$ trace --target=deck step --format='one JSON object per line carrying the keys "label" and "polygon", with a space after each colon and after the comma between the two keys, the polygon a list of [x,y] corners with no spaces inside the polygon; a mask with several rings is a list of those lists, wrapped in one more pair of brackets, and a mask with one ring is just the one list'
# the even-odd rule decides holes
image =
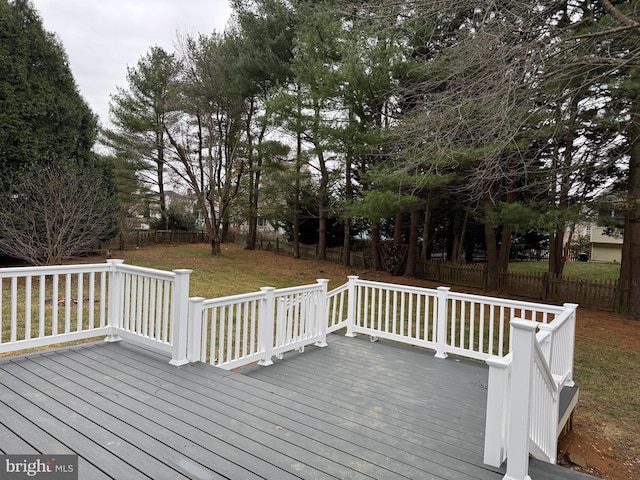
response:
{"label": "deck step", "polygon": [[560,392],[559,411],[559,417],[557,435],[559,437],[563,433],[570,431],[572,427],[572,418],[573,412],[578,403],[579,395],[579,388],[577,384],[571,387],[565,385]]}

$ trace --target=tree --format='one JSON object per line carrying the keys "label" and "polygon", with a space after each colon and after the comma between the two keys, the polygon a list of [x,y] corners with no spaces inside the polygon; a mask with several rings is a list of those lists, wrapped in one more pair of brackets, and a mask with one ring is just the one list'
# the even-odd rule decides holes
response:
{"label": "tree", "polygon": [[0,0],[0,169],[1,175],[26,163],[45,157],[83,160],[90,157],[96,134],[96,118],[78,92],[63,47],[54,35],[44,30],[40,17],[28,0]]}
{"label": "tree", "polygon": [[290,64],[293,57],[293,38],[296,31],[296,24],[294,12],[287,3],[280,0],[260,0],[252,2],[233,1],[239,44],[238,78],[241,83],[248,108],[245,118],[245,132],[243,145],[247,162],[247,194],[248,198],[247,215],[249,229],[246,248],[252,249],[256,247],[258,212],[260,201],[261,178],[265,164],[268,160],[274,143],[267,140],[270,114],[269,101],[278,87],[288,84],[292,75]]}
{"label": "tree", "polygon": [[235,34],[214,34],[210,36],[201,35],[197,38],[186,38],[183,43],[182,61],[183,69],[178,86],[180,94],[174,105],[171,121],[164,122],[163,128],[172,148],[172,170],[194,191],[204,218],[204,224],[210,240],[212,255],[220,255],[226,229],[229,224],[232,207],[239,195],[245,170],[245,159],[242,154],[243,117],[246,112],[245,97],[238,83],[237,61],[240,50]]}
{"label": "tree", "polygon": [[[404,183],[427,196],[431,189],[443,186],[463,200],[466,210],[462,218],[481,218],[485,225],[485,241],[489,266],[489,288],[497,289],[500,272],[507,270],[513,225],[507,222],[511,203],[528,204],[532,198],[531,172],[540,168],[541,156],[546,148],[545,130],[541,130],[537,93],[542,69],[550,53],[550,19],[555,12],[553,5],[533,9],[531,3],[516,0],[505,2],[463,1],[458,2],[436,1],[430,2],[416,1],[388,7],[397,9],[392,16],[388,10],[381,11],[389,18],[402,18],[407,40],[407,60],[397,76],[400,87],[397,94],[401,114],[394,125],[389,150],[398,176],[411,175],[414,180]],[[462,244],[466,220],[462,220],[458,245]],[[443,180],[452,175],[461,181],[451,184]]]}
{"label": "tree", "polygon": [[155,46],[151,48],[147,54],[138,61],[136,67],[127,69],[128,89],[118,87],[118,93],[111,96],[110,109],[110,117],[115,128],[104,132],[105,143],[118,152],[119,156],[129,156],[132,161],[144,160],[148,172],[144,171],[146,183],[158,189],[159,203],[163,229],[168,228],[168,218],[165,193],[166,141],[164,128],[170,108],[171,89],[179,72],[180,66],[174,55],[170,54],[160,47]]}
{"label": "tree", "polygon": [[63,48],[55,36],[45,31],[38,14],[27,0],[0,1],[0,252],[37,264],[53,264],[95,248],[98,241],[107,239],[116,233],[117,198],[109,164],[91,152],[97,133],[96,118],[78,92]]}
{"label": "tree", "polygon": [[118,206],[109,170],[102,164],[98,163],[81,165],[57,159],[44,159],[18,169],[5,181],[8,187],[2,191],[2,198],[0,202],[0,251],[15,258],[24,260],[37,265],[50,265],[59,264],[64,260],[93,251],[97,248],[98,242],[112,238],[117,232],[117,218]]}
{"label": "tree", "polygon": [[[599,0],[595,2],[580,1],[573,4],[569,12],[574,22],[565,28],[557,63],[550,66],[555,81],[564,82],[570,86],[569,92],[573,94],[579,90],[590,90],[598,108],[598,114],[591,121],[603,131],[612,131],[614,139],[603,153],[613,167],[617,162],[624,165],[626,196],[618,205],[625,214],[624,239],[620,281],[622,288],[628,289],[630,302],[628,315],[632,318],[640,320],[640,78],[638,74],[640,51],[640,23],[636,20],[637,1],[621,1]],[[569,84],[572,78],[580,78],[579,86]]]}

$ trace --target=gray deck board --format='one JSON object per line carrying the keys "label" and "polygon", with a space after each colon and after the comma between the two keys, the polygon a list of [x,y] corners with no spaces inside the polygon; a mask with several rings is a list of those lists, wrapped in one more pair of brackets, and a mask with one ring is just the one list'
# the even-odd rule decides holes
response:
{"label": "gray deck board", "polygon": [[[236,394],[227,382],[222,389],[217,389],[217,383],[210,386],[200,386],[203,381],[201,377],[193,377],[195,386],[191,387],[191,397],[216,409],[223,420],[230,418],[238,422],[234,427],[246,433],[248,440],[252,437],[269,444],[283,454],[294,454],[297,461],[305,465],[310,465],[331,475],[350,478],[366,478],[361,475],[368,475],[374,478],[394,478],[395,472],[390,471],[380,462],[372,462],[360,463],[340,449],[319,441],[315,437],[318,431],[314,429],[291,429],[283,426],[283,417],[254,402],[246,401],[244,393]],[[185,395],[185,385],[178,388],[166,387],[176,395]],[[166,375],[175,376],[175,369],[167,365]],[[182,398],[181,403],[189,402],[189,398]],[[246,426],[253,427],[254,431],[248,431]],[[215,393],[215,399],[211,397],[210,393]],[[184,372],[178,378],[183,379]],[[207,396],[198,396],[198,394],[207,394]]]}
{"label": "gray deck board", "polygon": [[[4,453],[78,453],[80,478],[138,478],[327,479],[399,479],[500,480],[505,472],[482,464],[487,368],[483,364],[451,358],[439,361],[431,352],[387,342],[371,344],[366,337],[349,338],[330,334],[329,348],[308,347],[304,353],[293,352],[269,367],[250,366],[231,373],[200,363],[171,367],[164,353],[122,342],[114,344],[95,343],[0,360],[0,451]],[[585,479],[590,477],[532,460],[530,474],[533,480]]]}
{"label": "gray deck board", "polygon": [[[233,447],[233,444],[244,445],[257,458],[263,458],[262,462],[252,460],[252,468],[267,478],[288,478],[281,470],[275,470],[269,462],[275,460],[284,471],[288,466],[292,472],[304,473],[304,465],[290,456],[288,463],[273,457],[273,449],[278,449],[283,456],[290,450],[298,448],[296,444],[288,444],[276,441],[267,431],[277,429],[278,425],[272,421],[266,425],[257,417],[249,411],[240,409],[240,405],[233,405],[238,401],[222,391],[218,393],[207,387],[198,388],[184,382],[182,373],[174,367],[162,365],[163,376],[158,378],[151,384],[145,385],[143,380],[122,372],[110,374],[129,384],[128,388],[120,386],[112,387],[125,395],[127,389],[139,389],[148,393],[150,397],[144,402],[159,410],[169,412],[177,417],[172,428],[181,430],[183,425],[190,428],[189,437],[211,447],[212,451],[239,462],[245,461],[246,451]],[[124,358],[105,360],[103,355],[104,368],[108,372],[119,368],[118,362]],[[298,458],[304,457],[304,451],[298,451]],[[205,427],[209,433],[197,430]],[[314,472],[310,472],[310,479],[316,476]],[[322,457],[317,457],[316,462],[322,461]],[[94,367],[101,368],[98,362]]]}

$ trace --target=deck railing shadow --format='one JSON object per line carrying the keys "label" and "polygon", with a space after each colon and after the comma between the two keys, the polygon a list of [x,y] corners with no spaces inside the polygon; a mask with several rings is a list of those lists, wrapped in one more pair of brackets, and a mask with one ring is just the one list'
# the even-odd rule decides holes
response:
{"label": "deck railing shadow", "polygon": [[484,462],[498,468],[507,459],[507,479],[522,480],[527,478],[529,454],[555,464],[557,440],[561,427],[558,420],[559,395],[563,387],[573,385],[573,357],[576,304],[557,306],[451,292],[447,286],[432,289],[361,280],[354,275],[343,285],[328,292],[328,280],[320,279],[316,284],[280,289],[265,287],[258,292],[215,299],[189,298],[189,270],[163,271],[127,265],[120,260],[110,260],[105,264],[46,267],[10,268],[0,270],[0,353],[8,352],[101,336],[112,342],[124,338],[161,349],[171,355],[170,363],[177,366],[199,360],[228,370],[256,362],[265,366],[292,350],[303,351],[307,345],[326,346],[326,333],[343,330],[347,336],[368,335],[374,340],[381,338],[433,350],[439,359],[454,355],[486,362],[489,366]]}

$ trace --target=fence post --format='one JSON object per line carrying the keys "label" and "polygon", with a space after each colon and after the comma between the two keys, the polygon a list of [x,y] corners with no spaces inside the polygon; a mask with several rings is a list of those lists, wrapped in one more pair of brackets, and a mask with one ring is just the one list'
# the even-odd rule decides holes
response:
{"label": "fence post", "polygon": [[272,357],[275,314],[275,287],[262,287],[260,290],[265,294],[260,306],[258,322],[258,342],[259,348],[262,353],[261,360],[257,363],[262,366],[268,366],[273,364]]}
{"label": "fence post", "polygon": [[122,338],[116,333],[117,329],[121,327],[122,304],[123,290],[123,274],[119,271],[118,266],[124,263],[124,260],[118,259],[110,259],[106,261],[110,267],[109,271],[108,304],[108,319],[109,333],[104,340],[106,342],[118,342]]}
{"label": "fence post", "polygon": [[357,303],[357,287],[356,283],[359,277],[354,275],[348,277],[348,300],[347,323],[347,332],[344,336],[351,337],[355,337],[356,333],[354,332],[354,328],[356,319]]}
{"label": "fence post", "polygon": [[437,316],[436,331],[437,347],[435,357],[443,359],[447,358],[446,347],[447,322],[448,312],[448,294],[450,290],[450,287],[437,287]]}
{"label": "fence post", "polygon": [[328,301],[327,296],[329,279],[317,279],[317,283],[321,285],[321,290],[319,294],[316,310],[317,332],[320,338],[314,345],[318,347],[327,347],[326,337],[328,325],[328,320],[327,307]]}
{"label": "fence post", "polygon": [[192,270],[184,269],[172,270],[175,274],[175,282],[173,287],[172,318],[171,330],[172,334],[172,359],[169,363],[175,366],[180,366],[189,363],[187,356],[188,322],[189,290],[189,280]]}
{"label": "fence post", "polygon": [[549,294],[550,284],[548,271],[543,273],[542,284],[542,295],[541,300],[542,302],[546,302]]}
{"label": "fence post", "polygon": [[[202,323],[203,303],[205,299],[202,297],[193,297],[189,299],[188,326],[188,337],[187,358],[189,362],[194,362],[201,361],[201,345],[203,332],[202,331]],[[212,352],[215,346],[212,346]]]}
{"label": "fence post", "polygon": [[500,467],[506,458],[506,447],[509,412],[508,408],[509,404],[511,364],[511,354],[505,357],[501,357],[493,355],[486,360],[489,368],[487,399],[487,410],[485,428],[484,463],[496,467]]}
{"label": "fence post", "polygon": [[534,345],[538,325],[536,321],[515,318],[510,321],[513,334],[513,340],[511,382],[510,393],[508,429],[507,462],[507,469],[503,480],[531,480],[528,474],[529,458],[529,428],[531,397]]}

